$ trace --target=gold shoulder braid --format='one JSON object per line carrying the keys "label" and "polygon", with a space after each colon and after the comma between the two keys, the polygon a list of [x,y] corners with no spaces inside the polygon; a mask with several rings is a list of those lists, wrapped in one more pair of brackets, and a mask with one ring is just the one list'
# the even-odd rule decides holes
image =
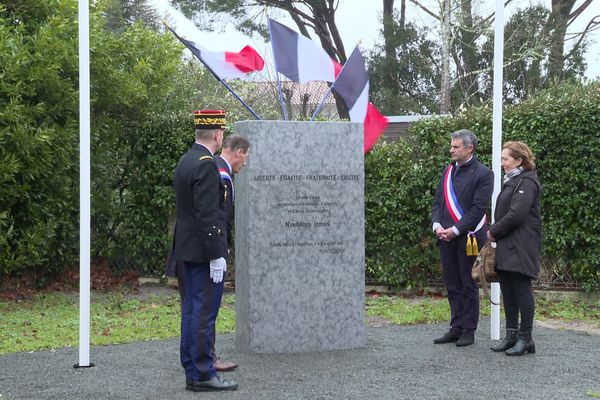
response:
{"label": "gold shoulder braid", "polygon": [[213,160],[213,157],[206,155],[199,158],[200,161],[205,160]]}

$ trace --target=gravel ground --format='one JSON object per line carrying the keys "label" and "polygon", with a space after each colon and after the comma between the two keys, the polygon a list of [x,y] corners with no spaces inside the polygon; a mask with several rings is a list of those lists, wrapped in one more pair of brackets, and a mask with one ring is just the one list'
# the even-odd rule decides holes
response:
{"label": "gravel ground", "polygon": [[240,363],[238,370],[223,375],[240,383],[238,391],[223,393],[194,393],[185,391],[183,372],[178,362],[178,343],[176,339],[97,347],[91,348],[91,361],[96,367],[76,370],[72,365],[78,362],[78,348],[28,353],[16,353],[0,356],[0,400],[25,399],[218,399],[284,400],[317,399],[528,399],[591,399],[591,394],[600,392],[600,336],[537,326],[534,332],[538,354],[521,357],[509,357],[489,351],[489,319],[484,319],[480,323],[475,345],[460,349],[452,344],[433,346],[432,340],[447,329],[445,324],[406,326],[387,325],[367,328],[367,347],[353,350],[295,354],[236,354],[232,335],[218,336],[218,350],[223,359]]}

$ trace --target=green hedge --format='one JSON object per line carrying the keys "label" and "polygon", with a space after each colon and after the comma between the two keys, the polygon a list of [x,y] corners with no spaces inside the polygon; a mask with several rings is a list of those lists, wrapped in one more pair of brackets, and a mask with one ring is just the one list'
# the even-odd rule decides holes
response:
{"label": "green hedge", "polygon": [[[195,108],[227,108],[231,121],[248,118],[248,114],[216,80],[196,64],[181,63],[181,47],[171,35],[160,34],[137,24],[116,35],[108,29],[102,9],[91,9],[92,184],[92,256],[106,258],[110,265],[135,269],[146,274],[160,274],[169,243],[168,222],[175,208],[171,177],[176,163],[193,139],[188,110]],[[0,199],[0,277],[36,268],[57,273],[78,261],[78,158],[77,37],[75,0],[29,0],[9,9],[0,3]],[[567,85],[504,111],[504,140],[525,140],[537,155],[540,176],[543,186],[544,256],[561,259],[575,279],[589,289],[598,289],[600,280],[600,219],[595,211],[600,188],[600,95],[593,85],[584,88]],[[453,118],[435,118],[415,124],[406,140],[376,147],[366,158],[366,253],[368,274],[378,281],[405,286],[423,285],[431,276],[439,276],[438,255],[430,228],[430,209],[439,174],[448,161],[449,132],[464,127],[474,130],[481,138],[480,159],[489,166],[491,157],[491,108],[470,109]],[[250,95],[255,89],[245,82],[235,82],[236,91]],[[275,104],[268,104],[257,110],[263,116],[276,115]],[[557,275],[567,273],[559,268]]]}
{"label": "green hedge", "polygon": [[[73,262],[78,250],[77,241],[78,231],[72,228],[77,225],[78,194],[76,190],[77,170],[72,162],[77,159],[78,106],[77,97],[77,49],[76,44],[77,26],[71,22],[77,18],[76,3],[49,1],[40,2],[28,1],[8,10],[0,3],[0,275],[33,266],[39,267]],[[32,12],[28,16],[17,14],[29,6]],[[63,18],[53,17],[54,12]]]}
{"label": "green hedge", "polygon": [[179,158],[188,148],[193,140],[189,115],[171,113],[152,116],[146,123],[138,129],[138,138],[132,148],[127,183],[114,214],[110,216],[112,220],[119,221],[117,230],[112,233],[113,241],[101,241],[103,254],[108,260],[113,269],[132,268],[144,274],[162,274],[164,270],[164,260],[171,242],[171,236],[168,229],[168,222],[174,209],[175,199],[173,188],[173,172]]}
{"label": "green hedge", "polygon": [[[563,269],[552,271],[557,275],[569,275],[588,290],[598,290],[600,283],[600,214],[597,210],[600,193],[600,94],[596,84],[585,87],[565,86],[548,92],[522,104],[505,108],[503,122],[503,141],[521,140],[529,144],[537,158],[538,173],[543,186],[542,210],[544,235],[543,257],[562,260]],[[430,224],[430,212],[436,185],[443,167],[449,162],[449,133],[460,128],[472,129],[482,141],[477,155],[487,165],[491,165],[492,113],[490,106],[466,110],[453,118],[431,118],[413,125],[407,138],[391,144],[378,144],[366,158],[366,244],[367,272],[375,279],[392,285],[413,286],[423,285],[432,276],[439,276],[439,259]]]}
{"label": "green hedge", "polygon": [[[59,274],[64,268],[77,263],[79,243],[79,138],[77,28],[77,0],[29,0],[0,4],[0,277],[33,270]],[[92,191],[92,235],[93,257],[110,253],[114,243],[121,243],[126,236],[120,236],[122,221],[131,209],[125,209],[128,181],[133,167],[131,162],[140,130],[155,113],[168,115],[170,109],[189,109],[192,82],[186,82],[187,75],[180,60],[182,48],[170,34],[164,36],[137,23],[118,35],[106,27],[106,16],[99,1],[90,11]]]}

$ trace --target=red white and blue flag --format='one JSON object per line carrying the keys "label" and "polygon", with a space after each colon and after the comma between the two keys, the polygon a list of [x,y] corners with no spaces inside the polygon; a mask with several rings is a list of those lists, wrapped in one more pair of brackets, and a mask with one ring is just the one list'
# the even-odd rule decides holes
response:
{"label": "red white and blue flag", "polygon": [[331,89],[337,93],[343,100],[349,112],[351,122],[364,122],[368,110],[369,78],[365,65],[365,61],[357,46],[346,62],[332,85]]}
{"label": "red white and blue flag", "polygon": [[220,79],[226,79],[239,78],[249,73],[262,70],[264,66],[264,60],[255,49],[248,45],[238,52],[223,51],[219,52],[209,51],[202,46],[192,41],[183,38],[176,33],[172,28],[168,27],[171,32],[209,69]]}
{"label": "red white and blue flag", "polygon": [[291,80],[297,82],[304,82],[315,80],[334,82],[332,88],[341,96],[349,110],[351,122],[364,122],[364,152],[367,153],[373,146],[386,129],[388,121],[368,100],[368,77],[362,56],[356,49],[347,61],[352,63],[343,67],[348,70],[340,83],[335,83],[342,73],[342,66],[331,58],[322,48],[309,39],[293,30],[269,18],[269,20],[276,70]]}
{"label": "red white and blue flag", "polygon": [[300,34],[284,25],[269,18],[269,21],[274,58],[277,71],[288,78],[293,81],[302,83],[314,80],[332,82],[334,81],[340,69],[323,48],[317,46],[308,38]]}

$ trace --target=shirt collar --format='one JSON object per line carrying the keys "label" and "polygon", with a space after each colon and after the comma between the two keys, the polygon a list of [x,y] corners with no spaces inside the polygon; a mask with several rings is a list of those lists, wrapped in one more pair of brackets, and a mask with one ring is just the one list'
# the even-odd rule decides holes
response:
{"label": "shirt collar", "polygon": [[456,167],[457,169],[463,167],[469,163],[470,163],[474,156],[472,154],[471,157],[465,162],[461,165],[458,164],[458,162],[456,162]]}
{"label": "shirt collar", "polygon": [[228,168],[229,173],[233,172],[232,171],[232,168],[230,163],[222,156],[221,155],[221,160],[222,158],[225,162]]}

